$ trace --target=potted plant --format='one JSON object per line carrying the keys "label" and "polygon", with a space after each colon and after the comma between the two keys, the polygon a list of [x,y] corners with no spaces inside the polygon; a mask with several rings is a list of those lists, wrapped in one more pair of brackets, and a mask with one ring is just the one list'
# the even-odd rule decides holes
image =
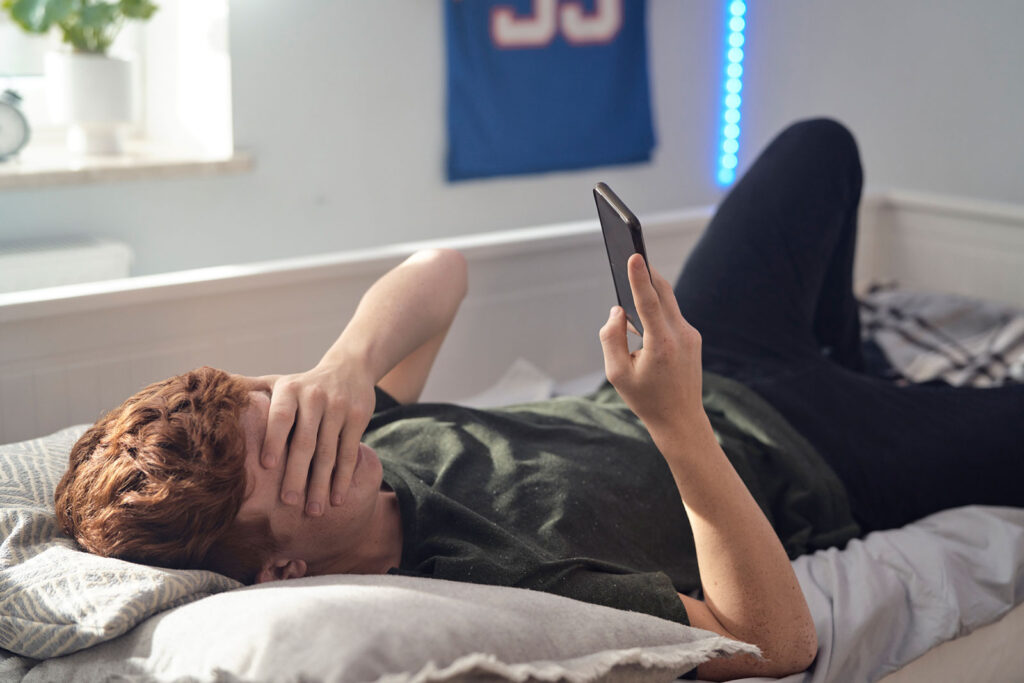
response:
{"label": "potted plant", "polygon": [[68,144],[73,152],[85,154],[116,154],[122,152],[122,130],[132,119],[132,62],[107,55],[108,50],[127,20],[148,20],[158,8],[148,0],[2,0],[2,6],[17,24],[30,33],[44,34],[56,28],[70,49],[46,54],[47,93],[53,122],[68,125]]}

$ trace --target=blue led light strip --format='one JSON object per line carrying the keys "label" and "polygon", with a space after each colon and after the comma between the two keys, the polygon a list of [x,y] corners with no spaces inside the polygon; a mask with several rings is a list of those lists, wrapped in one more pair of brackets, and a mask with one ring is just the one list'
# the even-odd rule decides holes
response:
{"label": "blue led light strip", "polygon": [[741,96],[744,52],[743,47],[745,40],[744,34],[746,23],[745,19],[746,5],[742,0],[734,0],[728,3],[727,20],[728,21],[724,91],[720,153],[718,160],[718,182],[726,187],[735,181],[739,149]]}

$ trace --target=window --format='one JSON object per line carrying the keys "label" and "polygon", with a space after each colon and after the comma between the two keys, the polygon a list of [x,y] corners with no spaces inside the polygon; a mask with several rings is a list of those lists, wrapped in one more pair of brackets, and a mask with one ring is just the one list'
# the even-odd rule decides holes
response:
{"label": "window", "polygon": [[7,77],[32,77],[41,76],[43,72],[43,56],[48,46],[47,38],[27,34],[17,27],[5,12],[0,12],[0,76]]}
{"label": "window", "polygon": [[[45,71],[45,56],[48,51],[63,49],[59,33],[55,30],[44,36],[26,33],[12,21],[7,13],[3,11],[0,15],[0,89],[12,89],[22,97],[22,108],[32,127],[32,139],[30,143],[36,150],[43,148],[60,148],[64,145],[65,128],[52,122],[49,113]],[[125,57],[135,60],[144,48],[143,33],[137,26],[125,25],[110,51],[111,55]],[[136,102],[135,119],[128,131],[129,139],[136,140],[144,138],[143,117]],[[141,70],[137,67],[134,72],[134,92],[141,93]]]}
{"label": "window", "polygon": [[6,12],[0,12],[0,90],[11,89],[19,93],[23,99],[22,108],[33,127],[33,142],[42,138],[50,138],[49,143],[59,139],[59,131],[50,129],[45,101],[44,58],[46,51],[60,45],[56,36],[40,36],[27,34],[14,24]]}
{"label": "window", "polygon": [[[234,150],[231,120],[230,62],[227,36],[228,0],[158,0],[159,9],[148,22],[127,22],[108,54],[133,61],[134,121],[126,131],[129,156],[204,159],[232,157]],[[44,66],[46,51],[61,48],[60,34],[55,30],[46,36],[30,35],[21,30],[5,12],[0,12],[0,89],[12,88],[23,97],[22,106],[33,130],[30,142],[22,154],[22,167],[45,158],[50,165],[65,152],[66,127],[53,124],[49,116]]]}

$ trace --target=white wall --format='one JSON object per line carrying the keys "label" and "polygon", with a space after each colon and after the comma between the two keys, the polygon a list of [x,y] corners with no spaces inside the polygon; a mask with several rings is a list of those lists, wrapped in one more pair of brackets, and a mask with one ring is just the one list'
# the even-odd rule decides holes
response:
{"label": "white wall", "polygon": [[839,117],[853,129],[859,139],[868,184],[879,187],[901,187],[1020,203],[1024,202],[1024,81],[1019,74],[1024,55],[1019,29],[1024,25],[1024,4],[1016,0],[875,0],[837,1],[785,0],[771,3],[751,2],[748,50],[746,150],[764,143],[783,123],[796,117],[827,113]]}
{"label": "white wall", "polygon": [[[724,4],[710,1],[650,0],[649,35],[658,147],[652,164],[450,184],[444,182],[444,57],[442,7],[440,0],[247,0],[231,3],[231,40],[235,139],[258,158],[255,172],[237,176],[0,192],[0,239],[88,232],[127,240],[137,250],[139,274],[238,262],[592,217],[591,186],[596,180],[606,180],[641,214],[714,202],[721,195],[713,180],[720,93]],[[834,2],[780,0],[770,3],[750,2],[741,165],[789,119],[829,113],[852,125],[861,143],[870,186],[897,186],[1024,203],[1024,130],[1019,122],[1024,86],[1011,72],[1024,60],[1024,48],[1014,34],[1024,22],[1024,3],[1002,0],[960,3],[925,0]]]}

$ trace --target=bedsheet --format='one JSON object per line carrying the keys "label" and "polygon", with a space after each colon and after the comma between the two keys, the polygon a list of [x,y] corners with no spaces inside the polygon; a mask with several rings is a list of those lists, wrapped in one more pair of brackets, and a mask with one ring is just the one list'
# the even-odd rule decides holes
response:
{"label": "bedsheet", "polygon": [[[917,383],[940,381],[959,386],[989,387],[1024,381],[1024,311],[1017,307],[953,294],[901,289],[892,284],[874,284],[859,301],[864,344],[875,344],[884,355],[887,367],[876,368],[880,374]],[[867,358],[870,372],[872,358]]]}
{"label": "bedsheet", "polygon": [[[780,679],[788,683],[874,681],[912,661],[940,643],[967,634],[998,619],[1024,599],[1024,509],[975,506],[943,511],[900,529],[877,532],[850,542],[844,550],[831,549],[798,558],[792,563],[812,613],[819,639],[819,655],[809,672]],[[766,678],[748,678],[748,683],[775,680]]]}

